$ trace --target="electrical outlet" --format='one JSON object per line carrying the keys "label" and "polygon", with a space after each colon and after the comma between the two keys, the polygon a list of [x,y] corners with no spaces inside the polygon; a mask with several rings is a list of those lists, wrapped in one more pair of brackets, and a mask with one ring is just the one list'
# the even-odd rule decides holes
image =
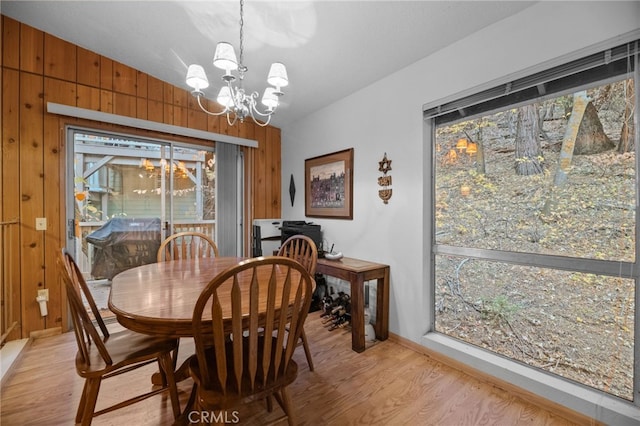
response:
{"label": "electrical outlet", "polygon": [[37,293],[38,298],[44,297],[46,301],[49,301],[49,290],[47,289],[42,289],[38,290],[38,295]]}
{"label": "electrical outlet", "polygon": [[36,225],[36,230],[41,230],[43,231],[47,229],[47,222],[46,218],[36,218],[36,222],[35,227]]}

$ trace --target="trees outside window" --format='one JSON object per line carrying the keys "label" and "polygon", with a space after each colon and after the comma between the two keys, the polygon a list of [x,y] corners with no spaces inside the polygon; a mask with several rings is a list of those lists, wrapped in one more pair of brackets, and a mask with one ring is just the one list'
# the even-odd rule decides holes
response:
{"label": "trees outside window", "polygon": [[573,93],[540,99],[460,120],[435,125],[434,174],[435,331],[629,401],[633,400],[637,269],[631,266],[639,264],[636,241],[638,181],[634,132],[630,132],[634,86],[632,78],[622,78],[611,83],[576,88]]}

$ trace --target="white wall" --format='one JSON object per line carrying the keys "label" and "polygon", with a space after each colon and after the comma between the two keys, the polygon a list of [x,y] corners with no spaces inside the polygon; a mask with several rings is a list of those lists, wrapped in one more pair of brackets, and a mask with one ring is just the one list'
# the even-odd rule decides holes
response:
{"label": "white wall", "polygon": [[[282,130],[282,179],[283,219],[304,219],[304,159],[354,147],[354,220],[307,219],[322,225],[326,241],[347,256],[385,263],[391,265],[390,331],[417,343],[428,329],[428,314],[430,307],[427,302],[428,256],[423,219],[424,208],[430,208],[424,197],[429,163],[423,148],[422,106],[426,104],[490,82],[506,81],[532,67],[545,68],[545,63],[560,58],[575,59],[575,52],[605,41],[627,41],[628,33],[640,28],[640,2],[540,2],[518,14],[480,31]],[[385,206],[377,193],[378,164],[385,152],[392,162],[393,196]],[[288,184],[293,173],[297,191],[294,207],[289,201]]]}

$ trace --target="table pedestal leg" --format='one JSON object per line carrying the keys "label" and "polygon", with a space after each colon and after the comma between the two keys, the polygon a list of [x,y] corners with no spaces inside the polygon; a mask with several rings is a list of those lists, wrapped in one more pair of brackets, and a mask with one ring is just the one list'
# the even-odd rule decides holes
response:
{"label": "table pedestal leg", "polygon": [[[176,383],[185,380],[190,377],[188,363],[188,359],[182,363],[182,365],[175,371],[174,375]],[[153,385],[162,385],[163,381],[161,372],[157,372],[152,375],[151,381]]]}

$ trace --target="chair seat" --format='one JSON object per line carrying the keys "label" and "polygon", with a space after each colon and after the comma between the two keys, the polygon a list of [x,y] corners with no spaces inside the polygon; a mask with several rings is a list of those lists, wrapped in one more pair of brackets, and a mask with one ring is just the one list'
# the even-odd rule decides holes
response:
{"label": "chair seat", "polygon": [[[119,369],[125,366],[147,361],[154,362],[156,357],[163,353],[169,352],[175,349],[178,345],[178,339],[159,338],[142,334],[128,330],[124,330],[116,333],[111,333],[103,342],[112,360],[112,364],[107,364],[99,352],[96,345],[89,345],[89,363],[85,362],[79,352],[76,357],[76,367],[78,374],[82,377],[98,377]],[[141,348],[135,352],[132,348]]]}
{"label": "chair seat", "polygon": [[[239,403],[262,399],[273,393],[274,389],[279,389],[292,383],[297,378],[298,367],[297,363],[291,359],[288,364],[286,371],[279,374],[277,379],[273,379],[274,375],[273,367],[267,373],[267,380],[263,383],[264,374],[260,371],[256,372],[255,388],[251,390],[251,382],[247,372],[248,351],[244,351],[243,357],[245,361],[243,369],[244,373],[241,385],[241,391],[238,393],[238,387],[232,374],[227,375],[226,391],[223,391],[219,384],[216,366],[216,356],[213,348],[207,348],[205,352],[210,375],[210,383],[214,383],[216,387],[205,389],[201,384],[202,373],[199,367],[197,357],[192,355],[188,361],[190,374],[197,386],[198,397],[200,406],[207,409],[214,409],[229,408],[235,406]],[[227,365],[230,372],[234,367],[233,352],[232,348],[233,342],[226,343]],[[257,355],[259,360],[263,353],[260,349]],[[276,339],[272,338],[275,346]],[[244,348],[249,346],[245,343]]]}

